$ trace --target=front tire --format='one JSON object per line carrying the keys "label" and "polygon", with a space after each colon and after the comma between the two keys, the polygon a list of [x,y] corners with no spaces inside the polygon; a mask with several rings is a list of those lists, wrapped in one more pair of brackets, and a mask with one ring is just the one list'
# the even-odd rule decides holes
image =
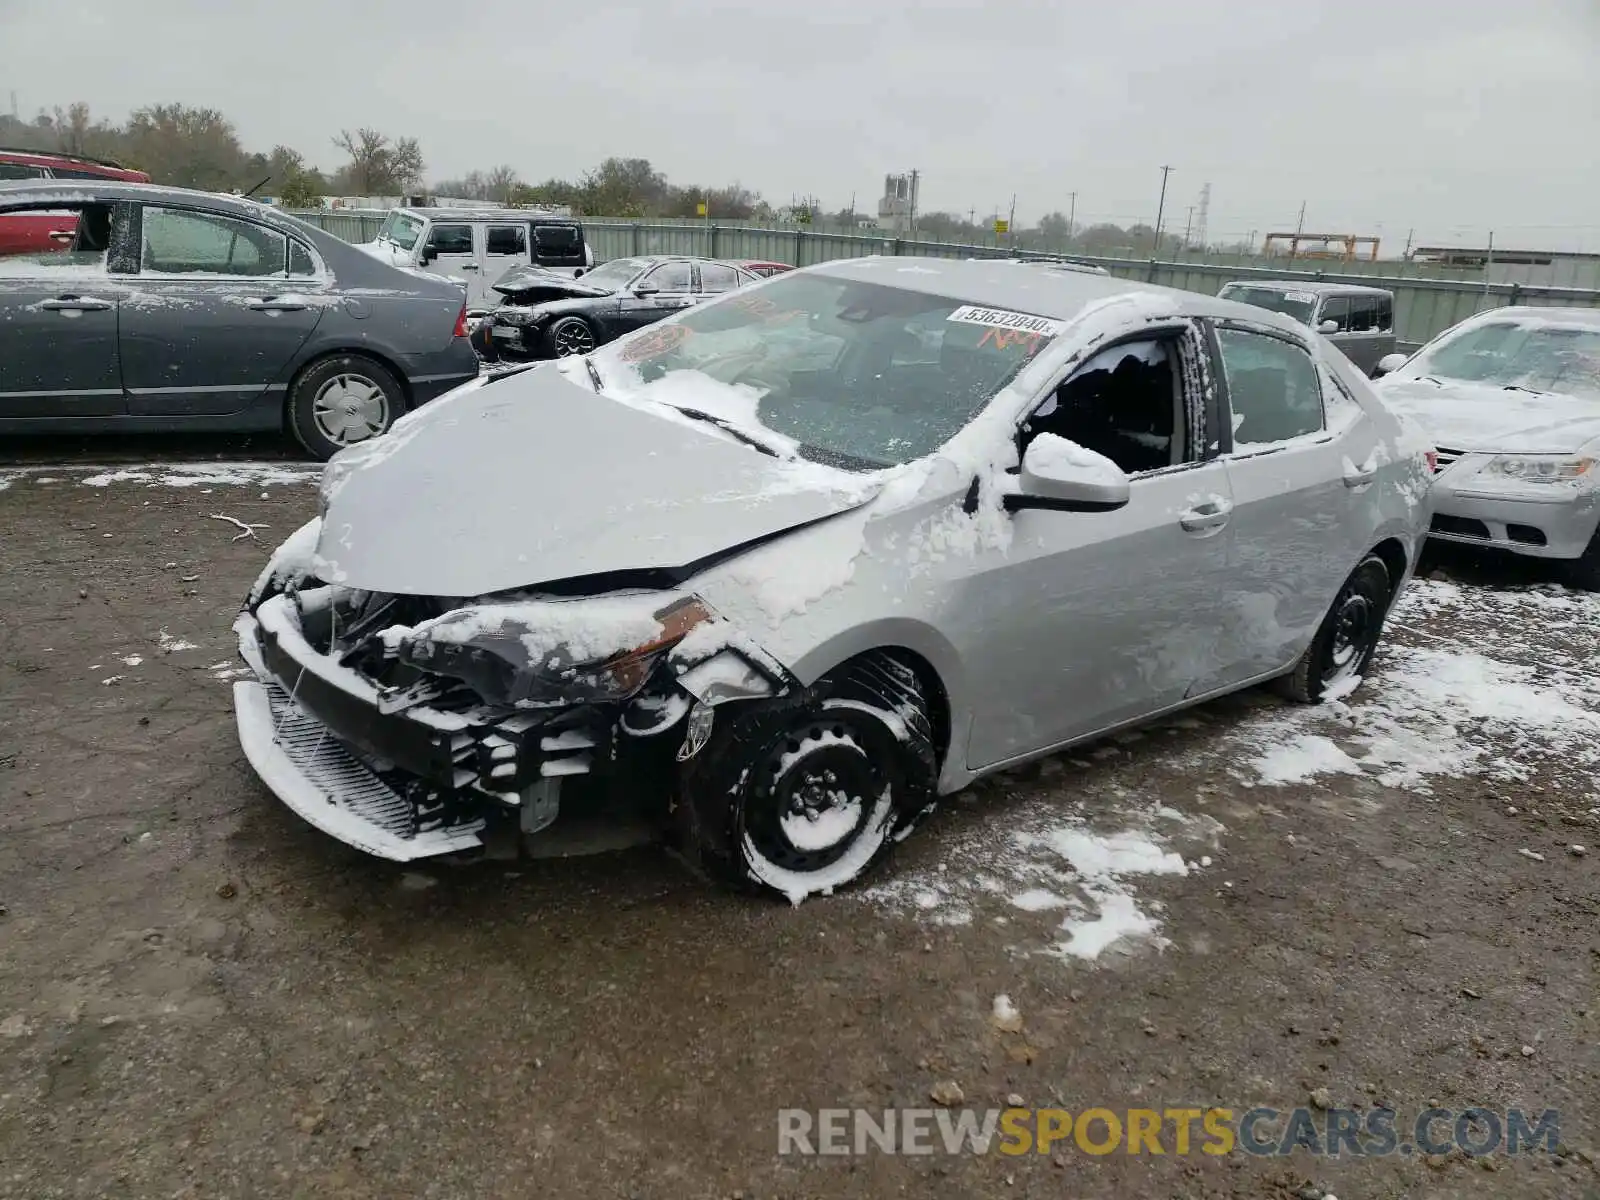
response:
{"label": "front tire", "polygon": [[1364,674],[1375,652],[1394,589],[1386,563],[1377,554],[1367,555],[1345,582],[1312,641],[1291,673],[1277,681],[1278,689],[1289,698],[1306,705],[1320,703],[1325,697],[1345,695]]}
{"label": "front tire", "polygon": [[798,902],[813,894],[826,894],[861,875],[933,808],[936,792],[936,754],[926,698],[914,671],[889,655],[875,654],[852,661],[804,696],[721,706],[708,745],[681,767],[675,813],[683,849],[694,864],[715,881],[738,890],[762,891]]}
{"label": "front tire", "polygon": [[555,321],[548,330],[546,336],[550,357],[559,358],[590,353],[597,347],[598,340],[592,327],[582,317],[568,316]]}
{"label": "front tire", "polygon": [[359,354],[339,354],[316,361],[300,374],[290,388],[287,405],[288,426],[307,453],[323,461],[346,447],[385,433],[406,410],[405,392],[392,372],[378,361]]}

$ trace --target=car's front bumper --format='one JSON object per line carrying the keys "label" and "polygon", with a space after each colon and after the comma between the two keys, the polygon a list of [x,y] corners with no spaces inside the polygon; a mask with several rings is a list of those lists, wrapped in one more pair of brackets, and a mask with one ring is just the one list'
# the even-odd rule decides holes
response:
{"label": "car's front bumper", "polygon": [[1534,557],[1575,560],[1586,551],[1600,521],[1600,498],[1594,490],[1574,490],[1552,487],[1550,497],[1522,493],[1501,495],[1472,489],[1469,476],[1461,482],[1452,484],[1453,469],[1438,477],[1433,488],[1434,513],[1429,536],[1446,541],[1482,546]]}
{"label": "car's front bumper", "polygon": [[256,773],[288,807],[317,828],[367,853],[399,862],[458,852],[478,846],[490,821],[516,822],[524,832],[535,832],[554,820],[561,779],[587,774],[604,752],[607,737],[594,710],[579,707],[536,713],[443,712],[420,704],[389,712],[373,686],[303,640],[290,598],[280,593],[235,620],[240,652],[257,681],[235,684],[236,719],[241,746]]}

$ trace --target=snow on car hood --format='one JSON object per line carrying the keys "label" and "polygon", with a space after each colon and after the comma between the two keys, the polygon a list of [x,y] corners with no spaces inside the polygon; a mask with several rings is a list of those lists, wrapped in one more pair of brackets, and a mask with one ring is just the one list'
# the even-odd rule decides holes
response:
{"label": "snow on car hood", "polygon": [[1561,393],[1537,394],[1447,379],[1434,383],[1428,378],[1391,376],[1377,383],[1377,390],[1393,409],[1415,420],[1437,445],[1451,449],[1514,452],[1572,452],[1600,436],[1600,402]]}
{"label": "snow on car hood", "polygon": [[521,265],[510,268],[492,286],[493,290],[508,295],[535,289],[542,291],[549,290],[573,297],[598,297],[612,294],[612,289],[589,285],[579,278],[531,265]]}
{"label": "snow on car hood", "polygon": [[389,434],[341,453],[330,462],[321,485],[325,511],[317,549],[317,574],[327,581],[375,591],[465,598],[619,571],[678,571],[869,501],[882,487],[876,479],[811,463],[771,457],[652,403],[614,400],[566,378],[552,363],[487,384],[468,386],[404,418]]}

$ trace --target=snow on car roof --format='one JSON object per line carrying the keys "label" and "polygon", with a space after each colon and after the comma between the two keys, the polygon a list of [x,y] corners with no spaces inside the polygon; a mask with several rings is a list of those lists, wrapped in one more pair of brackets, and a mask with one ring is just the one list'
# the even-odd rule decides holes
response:
{"label": "snow on car roof", "polygon": [[1238,302],[1113,276],[1060,270],[1017,270],[1012,259],[952,259],[878,256],[865,258],[833,260],[804,270],[836,276],[1069,321],[1092,305],[1120,296],[1142,295],[1171,298],[1175,313],[1272,324],[1301,335],[1304,327],[1287,317]]}
{"label": "snow on car roof", "polygon": [[1476,323],[1485,323],[1497,320],[1512,320],[1524,325],[1573,326],[1588,329],[1600,330],[1600,308],[1524,306],[1508,306],[1486,310],[1468,319]]}

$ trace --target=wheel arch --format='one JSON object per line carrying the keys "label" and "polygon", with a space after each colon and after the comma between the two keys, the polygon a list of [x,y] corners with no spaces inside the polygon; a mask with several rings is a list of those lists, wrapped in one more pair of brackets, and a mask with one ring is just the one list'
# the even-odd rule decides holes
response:
{"label": "wheel arch", "polygon": [[945,678],[927,655],[907,645],[889,642],[855,650],[839,658],[824,669],[816,672],[813,681],[835,675],[857,663],[870,660],[876,656],[892,658],[913,672],[921,688],[927,705],[937,763],[942,767],[948,757],[953,740],[954,713],[951,694]]}
{"label": "wheel arch", "polygon": [[1398,537],[1390,536],[1378,542],[1369,553],[1380,557],[1389,573],[1392,587],[1397,588],[1404,577],[1409,564],[1407,550]]}

